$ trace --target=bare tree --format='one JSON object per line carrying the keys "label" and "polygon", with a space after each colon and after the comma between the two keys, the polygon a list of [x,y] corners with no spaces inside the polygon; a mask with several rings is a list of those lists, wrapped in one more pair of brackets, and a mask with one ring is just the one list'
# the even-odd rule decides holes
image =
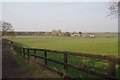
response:
{"label": "bare tree", "polygon": [[71,35],[70,32],[65,32],[65,36],[70,36]]}
{"label": "bare tree", "polygon": [[63,35],[61,30],[59,29],[57,30],[52,30],[51,35],[54,36],[62,36]]}
{"label": "bare tree", "polygon": [[3,22],[1,21],[2,24],[1,27],[2,32],[7,32],[8,31],[13,32],[14,30],[11,24],[7,22]]}
{"label": "bare tree", "polygon": [[79,33],[81,37],[83,33],[80,31]]}
{"label": "bare tree", "polygon": [[51,35],[54,36],[58,36],[58,34],[57,30],[52,30],[52,31]]}
{"label": "bare tree", "polygon": [[120,0],[113,0],[113,2],[109,2],[108,7],[109,12],[109,16],[113,15],[117,16],[120,15],[120,8],[119,10],[120,6]]}
{"label": "bare tree", "polygon": [[2,33],[2,35],[4,35],[8,32],[12,33],[10,34],[13,35],[14,34],[14,30],[12,25],[10,23],[6,22],[0,21],[0,30]]}

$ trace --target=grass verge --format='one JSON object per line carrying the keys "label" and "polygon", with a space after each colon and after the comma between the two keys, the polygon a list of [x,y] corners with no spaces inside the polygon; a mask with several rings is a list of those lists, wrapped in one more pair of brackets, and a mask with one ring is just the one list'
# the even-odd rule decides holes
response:
{"label": "grass verge", "polygon": [[12,52],[13,54],[12,55],[13,57],[16,61],[23,69],[31,74],[31,78],[59,78],[58,74],[52,72],[41,66],[37,64],[34,64],[36,63],[32,61],[34,60],[31,60],[29,61],[22,56],[17,54],[13,49]]}

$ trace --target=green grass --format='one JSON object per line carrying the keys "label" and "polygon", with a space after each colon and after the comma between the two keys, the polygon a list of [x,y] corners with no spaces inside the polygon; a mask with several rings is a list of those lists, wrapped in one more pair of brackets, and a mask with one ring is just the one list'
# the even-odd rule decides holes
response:
{"label": "green grass", "polygon": [[[54,74],[56,73],[53,73],[47,69],[43,67],[39,66],[41,65],[35,64],[35,63],[33,59],[31,60],[33,61],[29,61],[25,59],[22,55],[18,55],[15,51],[16,50],[12,50],[13,54],[12,55],[13,57],[16,61],[18,65],[22,67],[25,71],[29,72],[30,76],[31,75],[29,78],[59,78],[60,76]],[[39,59],[34,60],[37,62],[38,62],[41,60]],[[50,74],[52,75],[47,75]],[[62,79],[57,79],[60,80]],[[26,58],[27,58],[27,57],[26,56]],[[40,80],[41,80],[42,79],[40,79]]]}
{"label": "green grass", "polygon": [[78,52],[87,53],[94,54],[107,55],[111,55],[118,56],[118,39],[116,38],[79,38],[73,37],[75,38],[71,37],[51,37],[47,36],[49,37],[39,36],[28,36],[24,37],[13,37],[9,39],[11,40],[21,44],[20,46],[28,47],[33,48],[38,48],[47,49],[56,50],[67,51]]}
{"label": "green grass", "polygon": [[31,74],[31,77],[35,77],[36,74],[41,74],[43,72],[43,68],[41,67],[37,68],[39,67],[33,66],[33,64],[27,61],[25,61],[25,59],[21,56],[16,54],[17,53],[13,50],[11,51],[15,54],[13,54],[12,55],[18,64],[19,65],[25,70]]}
{"label": "green grass", "polygon": [[[9,39],[17,43],[19,46],[31,48],[36,48],[49,49],[54,50],[67,51],[78,52],[94,54],[106,55],[110,55],[118,56],[118,41],[117,37],[105,38],[83,38],[73,37],[59,37],[43,36],[18,36],[20,37],[16,36],[18,37],[9,37]],[[87,59],[88,65],[91,65],[91,69],[95,70],[96,71],[105,73],[108,72],[108,64],[106,62],[98,61],[94,60],[96,59]],[[68,74],[71,75],[73,77],[77,77],[88,78],[95,77],[95,78],[97,77],[89,74],[83,73],[85,72],[80,72],[74,69],[70,68],[69,67]],[[81,58],[83,57],[78,57],[68,56],[68,63],[72,64],[76,66],[81,66],[81,65],[85,59]],[[48,58],[54,59],[59,61],[63,61],[63,55],[52,53],[48,53]],[[62,72],[64,72],[63,66],[52,62],[48,62],[48,65],[53,68]],[[37,51],[37,55],[41,56],[45,56],[44,55],[42,51]],[[43,63],[44,65],[44,60],[40,60],[42,64]],[[33,51],[30,51],[31,54],[33,54]],[[119,76],[118,74],[117,72],[117,76]],[[118,68],[120,67],[118,66],[117,66]],[[120,69],[119,70],[116,71],[119,71]]]}

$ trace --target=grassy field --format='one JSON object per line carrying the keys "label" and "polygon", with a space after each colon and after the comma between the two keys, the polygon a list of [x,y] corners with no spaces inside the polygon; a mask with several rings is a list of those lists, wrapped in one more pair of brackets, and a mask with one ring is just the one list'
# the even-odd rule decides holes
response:
{"label": "grassy field", "polygon": [[39,36],[28,36],[24,37],[21,36],[17,37],[13,37],[9,39],[11,40],[18,43],[23,46],[25,47],[36,48],[49,49],[56,50],[67,51],[78,52],[87,53],[94,54],[107,55],[111,55],[118,56],[118,39],[116,38],[83,38],[73,37],[75,38],[71,37],[54,37],[44,36],[46,37],[42,36],[41,37]]}
{"label": "grassy field", "polygon": [[[9,37],[9,39],[17,43],[19,46],[31,48],[37,48],[48,49],[55,50],[68,51],[77,52],[81,52],[85,54],[86,53],[95,54],[106,55],[110,55],[118,56],[118,41],[117,37],[105,38],[106,37],[100,38],[89,38],[69,37],[60,37],[44,36],[17,36],[15,37]],[[102,71],[104,73],[108,72],[108,67],[107,69],[108,64],[105,62],[97,61],[94,59],[90,59],[92,58],[88,59],[87,58],[87,63],[88,61],[89,65],[92,65],[91,69],[101,72]],[[80,72],[74,69],[70,68],[68,70],[68,74],[73,77],[91,78],[95,77],[95,78],[97,77],[89,74],[83,73],[85,72]],[[77,66],[81,66],[82,62],[85,60],[80,57],[70,56],[68,56],[68,63]],[[48,65],[53,68],[62,72],[64,72],[64,69],[62,65],[51,62],[48,62]],[[52,53],[53,54],[48,54],[48,58],[54,59],[59,61],[63,61],[64,57],[63,56],[58,54]],[[37,55],[42,56],[44,56],[44,54],[45,53],[37,51]],[[120,66],[116,66],[117,68],[117,73],[119,70],[120,72]],[[44,64],[44,60],[41,60],[39,59],[37,60]],[[31,54],[34,54],[32,53],[34,52],[30,51]],[[117,74],[117,76],[119,76],[118,73]]]}

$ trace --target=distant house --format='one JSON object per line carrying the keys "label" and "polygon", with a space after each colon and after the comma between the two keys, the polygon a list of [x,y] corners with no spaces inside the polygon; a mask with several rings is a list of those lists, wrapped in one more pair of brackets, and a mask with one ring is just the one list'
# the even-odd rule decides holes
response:
{"label": "distant house", "polygon": [[89,34],[90,38],[94,38],[96,37],[92,34]]}
{"label": "distant house", "polygon": [[95,38],[95,35],[88,33],[87,34],[83,34],[82,38],[83,37],[88,38]]}
{"label": "distant house", "polygon": [[78,33],[72,33],[71,35],[72,37],[76,36],[80,37],[78,36],[82,36],[82,34]]}

